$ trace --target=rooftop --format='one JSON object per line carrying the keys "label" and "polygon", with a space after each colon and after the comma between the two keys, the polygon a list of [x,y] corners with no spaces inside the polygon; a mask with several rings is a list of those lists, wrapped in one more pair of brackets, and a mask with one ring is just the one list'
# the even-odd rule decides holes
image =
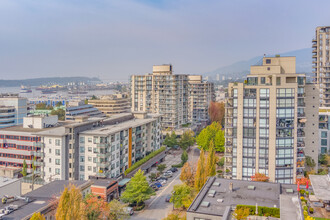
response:
{"label": "rooftop", "polygon": [[0,188],[8,184],[10,184],[14,182],[19,181],[19,179],[13,179],[5,177],[0,176]]}
{"label": "rooftop", "polygon": [[148,118],[144,119],[134,119],[130,120],[120,123],[112,125],[108,125],[103,127],[91,130],[88,130],[80,133],[80,134],[91,135],[103,135],[107,136],[107,135],[111,134],[133,127],[137,127],[156,120],[155,118]]}
{"label": "rooftop", "polygon": [[91,182],[87,181],[77,181],[57,180],[59,181],[54,181],[35,190],[29,193],[24,196],[29,198],[29,203],[23,200],[19,200],[12,202],[8,204],[0,204],[0,209],[4,208],[10,205],[17,205],[18,209],[11,213],[2,217],[2,219],[6,220],[17,219],[28,219],[26,218],[34,213],[34,212],[39,211],[39,212],[46,208],[51,204],[53,199],[60,196],[65,187],[69,185],[69,184],[73,184],[79,188],[83,188],[87,184]]}
{"label": "rooftop", "polygon": [[327,175],[309,175],[315,196],[320,200],[330,200],[330,176],[329,174]]}
{"label": "rooftop", "polygon": [[[258,204],[258,206],[275,207],[280,208],[280,195],[286,195],[297,196],[296,185],[286,185],[278,183],[259,182],[255,182],[239,180],[226,179],[211,177],[205,184],[191,205],[188,209],[188,212],[194,212],[208,215],[221,216],[228,215],[228,208],[239,204],[246,205],[254,205]],[[233,187],[232,192],[230,189],[231,182]]]}
{"label": "rooftop", "polygon": [[55,127],[41,128],[43,129],[33,128],[24,128],[23,125],[12,126],[10,127],[2,128],[1,131],[21,132],[27,132],[32,134],[33,133],[45,131],[49,131],[54,129],[55,128],[59,128],[61,126],[67,125],[73,122],[68,122],[60,121],[60,123],[59,121]]}

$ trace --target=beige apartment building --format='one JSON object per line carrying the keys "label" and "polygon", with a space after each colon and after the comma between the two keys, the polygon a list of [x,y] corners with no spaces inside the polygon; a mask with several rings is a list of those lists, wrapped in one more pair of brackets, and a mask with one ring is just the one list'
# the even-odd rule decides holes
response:
{"label": "beige apartment building", "polygon": [[325,26],[316,28],[316,33],[315,37],[312,41],[313,55],[312,54],[313,61],[312,61],[314,77],[314,83],[319,84],[320,92],[320,105],[323,107],[330,107],[330,54],[329,50],[330,42],[329,44],[330,37],[329,39],[330,31],[330,26]]}
{"label": "beige apartment building", "polygon": [[228,92],[226,100],[225,129],[225,133],[226,143],[225,158],[226,178],[249,180],[254,173],[263,173],[267,175],[272,182],[287,183],[295,183],[296,178],[300,177],[304,174],[305,162],[305,156],[310,156],[317,162],[318,150],[318,118],[319,90],[317,85],[313,84],[307,84],[306,79],[304,74],[296,74],[296,70],[295,66],[296,62],[295,57],[264,57],[262,61],[262,65],[251,66],[251,71],[244,83],[230,83],[228,87]]}
{"label": "beige apartment building", "polygon": [[[145,111],[149,113],[158,113],[163,115],[163,128],[178,128],[182,125],[191,122],[200,118],[204,118],[209,115],[204,113],[207,108],[208,110],[209,101],[213,98],[204,98],[204,94],[199,95],[199,93],[209,92],[207,95],[213,97],[214,93],[213,89],[199,89],[199,86],[209,88],[214,86],[207,85],[203,82],[201,76],[193,76],[181,74],[173,74],[172,65],[155,65],[153,68],[153,73],[145,75],[131,75],[131,87],[132,111]],[[201,104],[200,103],[202,99],[204,108],[200,108]],[[191,82],[195,83],[192,85],[189,83]],[[200,109],[193,109],[198,107]]]}
{"label": "beige apartment building", "polygon": [[88,104],[92,105],[107,116],[111,116],[115,114],[126,113],[130,112],[131,108],[130,103],[130,99],[127,94],[113,94],[111,95],[101,96],[100,99],[96,99],[92,100],[93,99],[88,100]]}

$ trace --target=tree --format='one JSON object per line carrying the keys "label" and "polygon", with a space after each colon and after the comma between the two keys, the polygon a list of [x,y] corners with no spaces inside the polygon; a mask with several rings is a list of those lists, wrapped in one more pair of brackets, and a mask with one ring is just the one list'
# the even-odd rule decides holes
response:
{"label": "tree", "polygon": [[319,159],[319,163],[326,166],[329,165],[330,165],[330,155],[324,154],[320,154]]}
{"label": "tree", "polygon": [[174,131],[172,131],[171,135],[167,134],[165,139],[163,143],[165,145],[169,147],[173,147],[178,144],[177,142],[176,135]]}
{"label": "tree", "polygon": [[151,181],[155,181],[157,177],[157,174],[155,173],[150,173],[149,177]]}
{"label": "tree", "polygon": [[62,101],[61,103],[60,101],[56,103],[56,107],[58,107],[62,106]]}
{"label": "tree", "polygon": [[307,166],[313,169],[314,169],[314,168],[316,164],[314,160],[314,158],[313,160],[310,156],[306,156],[305,158]]}
{"label": "tree", "polygon": [[238,220],[243,220],[247,219],[247,216],[248,218],[250,212],[249,208],[242,208],[238,209],[235,209],[234,214],[233,212],[233,217]]}
{"label": "tree", "polygon": [[84,215],[83,204],[82,196],[80,190],[73,185],[68,186],[70,187],[65,187],[64,191],[63,191],[59,201],[56,213],[56,218],[57,220],[76,219],[83,219]]}
{"label": "tree", "polygon": [[268,182],[269,180],[269,176],[268,178],[265,174],[259,173],[255,173],[255,175],[251,176],[251,180],[254,181],[264,182]]}
{"label": "tree", "polygon": [[91,100],[96,100],[97,98],[94,94],[91,98]]}
{"label": "tree", "polygon": [[88,99],[85,99],[84,104],[87,105],[88,103]]}
{"label": "tree", "polygon": [[194,185],[196,190],[198,191],[202,188],[206,181],[205,162],[204,150],[202,148],[201,150],[200,157],[198,161],[197,169],[195,177],[195,181]]}
{"label": "tree", "polygon": [[122,204],[117,200],[114,199],[108,204],[106,209],[104,213],[107,219],[112,220],[117,220],[128,219],[129,217],[128,213],[126,211],[127,205],[123,204]]}
{"label": "tree", "polygon": [[27,174],[27,165],[25,159],[23,162],[23,165],[21,173],[23,176],[24,178]]}
{"label": "tree", "polygon": [[172,194],[170,201],[171,202],[173,202],[175,208],[182,208],[187,209],[191,204],[195,196],[193,188],[188,186],[185,184],[178,184],[180,185],[175,185],[173,189]]}
{"label": "tree", "polygon": [[217,122],[221,124],[222,124],[225,113],[225,106],[224,102],[218,103],[220,102],[210,102],[209,109],[209,114],[211,122]]}
{"label": "tree", "polygon": [[214,146],[216,151],[223,152],[224,152],[224,143],[225,145],[224,131],[222,131],[222,129],[221,125],[217,122],[213,122],[212,124],[203,129],[197,137],[196,140],[197,143],[202,149],[207,150],[210,145],[210,141],[213,140]]}
{"label": "tree", "polygon": [[183,151],[181,157],[181,164],[183,164],[187,162],[188,160],[188,153],[185,151]]}
{"label": "tree", "polygon": [[45,216],[39,212],[36,212],[38,213],[34,213],[31,217],[30,220],[45,220]]}
{"label": "tree", "polygon": [[102,199],[93,194],[88,194],[84,200],[84,215],[86,219],[90,220],[94,220],[103,219],[104,212],[107,210],[107,206],[108,204]]}
{"label": "tree", "polygon": [[186,220],[186,212],[181,210],[175,210],[173,211],[165,218],[162,220]]}
{"label": "tree", "polygon": [[218,166],[223,167],[224,166],[225,158],[223,157],[222,156],[218,162]]}
{"label": "tree", "polygon": [[186,184],[187,185],[191,187],[195,187],[194,186],[195,173],[193,167],[188,163],[190,162],[186,162],[183,167],[182,167],[180,176],[180,180]]}
{"label": "tree", "polygon": [[178,145],[179,143],[179,145],[183,150],[187,150],[188,147],[192,146],[195,142],[194,136],[194,132],[190,130],[186,131],[185,131],[179,140]]}
{"label": "tree", "polygon": [[35,104],[37,105],[35,106],[37,110],[42,110],[46,109],[46,104],[44,103],[37,103],[39,104]]}
{"label": "tree", "polygon": [[212,140],[211,139],[210,144],[207,160],[206,170],[207,176],[215,176],[216,174],[216,159],[214,145]]}
{"label": "tree", "polygon": [[65,110],[61,109],[56,109],[58,110],[52,110],[50,114],[53,115],[58,115],[58,119],[64,121],[65,119]]}
{"label": "tree", "polygon": [[140,171],[136,172],[127,185],[126,189],[123,193],[121,197],[122,201],[132,204],[136,203],[136,205],[142,204],[145,200],[149,199],[152,195],[156,195],[155,194],[154,190],[150,187],[148,181],[147,181],[143,171],[139,170]]}
{"label": "tree", "polygon": [[166,168],[166,165],[165,164],[161,164],[157,166],[157,170],[162,173]]}

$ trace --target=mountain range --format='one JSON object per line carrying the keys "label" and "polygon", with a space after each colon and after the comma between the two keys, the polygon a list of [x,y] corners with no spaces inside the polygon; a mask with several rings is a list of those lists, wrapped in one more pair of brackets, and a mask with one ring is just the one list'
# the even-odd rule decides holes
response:
{"label": "mountain range", "polygon": [[[216,79],[216,75],[219,74],[220,78],[223,76],[229,77],[228,76],[234,78],[232,79],[245,77],[246,75],[250,73],[250,67],[251,65],[255,65],[261,62],[263,56],[259,56],[248,60],[236,62],[230,65],[224,66],[216,69],[216,70],[203,74],[204,76],[208,76],[213,79]],[[296,58],[296,72],[299,73],[306,73],[307,75],[311,74],[312,70],[312,48],[304,48],[306,49],[301,49],[293,51],[291,51],[283,53],[279,53],[280,56],[295,56]],[[273,55],[266,55],[269,56],[275,56]]]}

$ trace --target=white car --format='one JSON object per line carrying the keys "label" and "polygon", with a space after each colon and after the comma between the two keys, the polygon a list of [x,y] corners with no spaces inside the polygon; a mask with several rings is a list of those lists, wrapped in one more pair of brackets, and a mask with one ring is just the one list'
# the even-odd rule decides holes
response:
{"label": "white car", "polygon": [[158,182],[162,185],[166,184],[167,181],[163,179],[159,180]]}

